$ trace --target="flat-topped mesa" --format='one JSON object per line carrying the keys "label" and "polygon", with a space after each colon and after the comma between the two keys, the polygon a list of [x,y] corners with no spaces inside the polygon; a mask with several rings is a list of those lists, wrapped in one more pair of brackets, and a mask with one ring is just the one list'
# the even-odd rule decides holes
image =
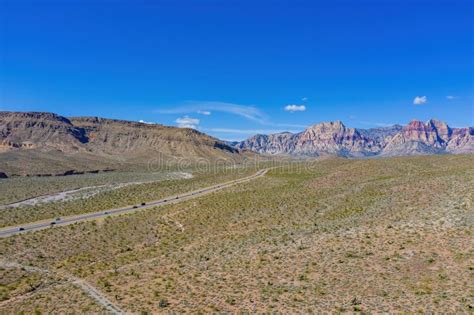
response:
{"label": "flat-topped mesa", "polygon": [[[69,117],[70,121],[75,125],[78,126],[109,125],[117,125],[134,127],[141,128],[168,128],[162,124],[140,122],[116,119],[104,118],[93,116],[80,116],[78,117]],[[170,129],[174,127],[169,127]]]}
{"label": "flat-topped mesa", "polygon": [[[92,117],[75,117],[67,118],[53,113],[21,112],[0,112],[0,152],[14,156],[20,156],[24,159],[39,157],[53,161],[63,159],[64,168],[81,167],[88,164],[86,160],[91,159],[95,161],[110,161],[110,163],[147,163],[152,159],[159,156],[170,161],[182,158],[187,158],[193,161],[200,158],[229,160],[234,158],[239,159],[243,156],[237,149],[215,138],[193,129],[185,128],[170,127],[157,124],[148,124],[139,122]],[[21,165],[17,165],[14,170],[23,173]],[[69,164],[69,160],[80,161],[74,165]],[[103,167],[99,162],[95,167]],[[248,151],[247,155],[254,154]]]}
{"label": "flat-topped mesa", "polygon": [[[89,138],[89,147],[96,151],[115,152],[142,151],[146,149],[159,150],[168,146],[172,143],[176,146],[188,147],[190,153],[196,152],[196,147],[203,146],[221,149],[233,153],[237,153],[236,149],[219,140],[194,129],[163,126],[159,124],[148,124],[139,122],[91,117],[71,117],[71,121],[74,125],[84,129]],[[187,155],[183,151],[182,155]]]}
{"label": "flat-topped mesa", "polygon": [[42,148],[47,150],[54,149],[69,151],[78,151],[88,140],[84,130],[73,125],[70,120],[65,117],[52,113],[31,112],[0,112],[0,142],[4,150],[11,148]]}

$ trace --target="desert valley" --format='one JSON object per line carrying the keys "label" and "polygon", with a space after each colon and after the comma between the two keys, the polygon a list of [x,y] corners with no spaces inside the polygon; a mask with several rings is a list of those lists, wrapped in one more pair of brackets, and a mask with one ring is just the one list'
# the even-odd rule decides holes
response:
{"label": "desert valley", "polygon": [[472,0],[314,0],[227,1],[209,0],[0,0],[0,315],[88,314],[473,314],[474,310],[474,9]]}
{"label": "desert valley", "polygon": [[[472,243],[474,164],[472,128],[451,128],[440,121],[412,122],[405,126],[364,130],[349,128],[338,122],[316,124],[298,134],[257,135],[238,143],[224,142],[195,130],[92,117],[68,118],[48,113],[20,113],[2,112],[0,116],[1,154],[1,233],[0,247],[1,261],[0,308],[2,313],[66,313],[71,311],[80,313],[239,312],[311,312],[315,310],[334,312],[424,312],[461,313],[472,309]],[[202,158],[209,162],[203,169]]]}

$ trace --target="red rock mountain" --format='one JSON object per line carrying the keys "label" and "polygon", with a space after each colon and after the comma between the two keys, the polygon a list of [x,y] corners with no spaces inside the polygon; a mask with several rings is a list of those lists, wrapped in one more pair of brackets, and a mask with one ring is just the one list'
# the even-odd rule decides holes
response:
{"label": "red rock mountain", "polygon": [[373,140],[360,134],[355,128],[348,128],[340,121],[334,122],[326,122],[311,126],[298,135],[293,154],[306,155],[320,155],[324,154],[339,155],[362,156],[375,154],[378,150],[378,148]]}
{"label": "red rock mountain", "polygon": [[237,144],[238,148],[252,150],[259,153],[300,155],[307,156],[333,155],[353,157],[380,155],[388,156],[407,155],[453,153],[474,153],[474,133],[472,127],[464,128],[450,128],[446,123],[433,119],[425,123],[415,120],[404,127],[397,125],[390,127],[370,129],[366,130],[362,129],[348,128],[341,121],[320,123],[309,127],[301,133],[295,134],[288,133],[269,135],[257,135]]}

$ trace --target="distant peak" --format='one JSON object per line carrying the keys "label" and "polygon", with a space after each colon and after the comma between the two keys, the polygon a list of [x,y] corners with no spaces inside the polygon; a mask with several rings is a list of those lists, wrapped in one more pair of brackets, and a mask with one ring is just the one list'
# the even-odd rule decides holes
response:
{"label": "distant peak", "polygon": [[426,123],[429,124],[430,124],[436,127],[444,127],[444,128],[448,127],[447,123],[443,121],[432,118],[433,119],[431,119]]}
{"label": "distant peak", "polygon": [[423,121],[417,119],[413,119],[407,124],[410,125],[415,125],[424,124]]}
{"label": "distant peak", "polygon": [[405,129],[421,129],[425,127],[425,123],[423,121],[417,120],[411,120],[405,127]]}
{"label": "distant peak", "polygon": [[315,124],[309,127],[308,128],[308,129],[321,128],[345,128],[345,126],[342,121],[338,120],[335,121],[323,122]]}

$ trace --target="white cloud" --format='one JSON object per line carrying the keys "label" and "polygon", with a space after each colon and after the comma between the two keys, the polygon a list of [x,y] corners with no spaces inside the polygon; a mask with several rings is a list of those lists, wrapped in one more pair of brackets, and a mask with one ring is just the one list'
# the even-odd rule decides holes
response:
{"label": "white cloud", "polygon": [[143,121],[145,120],[139,120],[139,123],[148,124],[157,124],[153,122]]}
{"label": "white cloud", "polygon": [[154,113],[167,114],[188,114],[195,113],[199,111],[203,112],[206,111],[210,112],[213,111],[227,113],[236,115],[257,123],[261,125],[278,127],[279,128],[306,128],[306,126],[302,125],[283,123],[276,123],[271,121],[264,112],[254,106],[250,106],[230,103],[221,102],[191,101],[187,101],[183,105],[169,109],[163,109],[155,110]]}
{"label": "white cloud", "polygon": [[198,110],[197,113],[199,114],[208,116],[212,114],[211,113],[210,111],[202,110]]}
{"label": "white cloud", "polygon": [[268,119],[266,115],[256,107],[237,104],[214,101],[189,101],[180,106],[173,109],[156,110],[155,113],[170,114],[181,114],[194,112],[201,111],[215,111],[227,113],[234,114],[259,123],[264,124],[268,123]]}
{"label": "white cloud", "polygon": [[285,111],[293,112],[300,111],[304,111],[306,110],[306,106],[304,105],[296,105],[292,104],[290,105],[286,105],[284,108]]}
{"label": "white cloud", "polygon": [[290,130],[268,129],[241,129],[221,128],[202,128],[201,130],[206,132],[225,133],[243,134],[247,135],[264,134],[271,134],[278,133],[287,132],[296,133],[301,131],[299,130]]}
{"label": "white cloud", "polygon": [[457,96],[449,95],[445,97],[447,98],[445,99],[449,100],[453,100],[457,98]]}
{"label": "white cloud", "polygon": [[178,124],[178,127],[183,128],[188,128],[197,129],[197,128],[199,124],[200,120],[196,118],[193,118],[186,116],[178,118],[174,121]]}
{"label": "white cloud", "polygon": [[428,101],[426,96],[416,96],[413,101],[413,104],[416,105],[421,105],[427,103],[427,101]]}
{"label": "white cloud", "polygon": [[308,97],[303,97],[302,100],[304,102],[306,102],[308,99]]}

